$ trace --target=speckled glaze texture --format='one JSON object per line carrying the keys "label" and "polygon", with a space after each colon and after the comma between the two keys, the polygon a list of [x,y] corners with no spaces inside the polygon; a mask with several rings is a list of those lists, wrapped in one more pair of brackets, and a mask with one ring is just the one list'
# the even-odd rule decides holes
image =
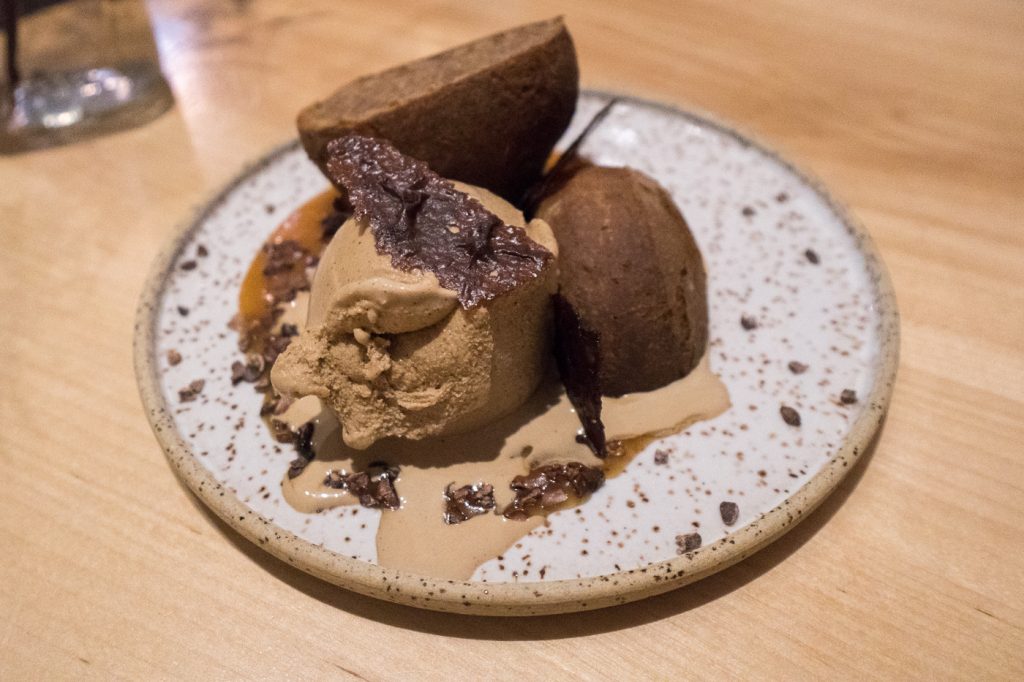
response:
{"label": "speckled glaze texture", "polygon": [[[273,151],[200,209],[157,260],[138,309],[135,354],[140,389],[152,426],[173,467],[196,495],[243,535],[285,561],[326,580],[371,596],[430,609],[493,615],[525,615],[585,610],[634,600],[689,583],[741,560],[786,531],[826,498],[865,449],[884,417],[898,360],[898,317],[889,279],[865,231],[814,182],[763,147],[711,119],[625,97],[587,142],[582,153],[603,165],[628,165],[652,175],[670,191],[691,227],[705,257],[708,274],[711,366],[728,387],[733,407],[719,417],[652,444],[581,507],[552,514],[547,524],[478,569],[471,581],[462,583],[400,573],[376,566],[375,537],[380,511],[347,506],[311,515],[294,511],[282,499],[279,482],[294,451],[274,442],[258,415],[260,397],[249,384],[231,386],[229,365],[238,357],[236,334],[226,327],[236,310],[239,285],[253,254],[282,218],[328,185],[295,142]],[[607,94],[584,93],[568,140],[607,99]],[[196,400],[181,402],[178,392],[199,378],[206,382]],[[700,549],[681,550],[678,537],[699,533]],[[727,526],[719,507],[735,502],[739,517]],[[789,425],[779,411],[784,405],[799,412],[800,426]],[[848,388],[858,401],[848,405],[839,397]],[[166,356],[173,349],[183,360],[172,367]],[[789,367],[793,362],[807,366],[800,374]]]}

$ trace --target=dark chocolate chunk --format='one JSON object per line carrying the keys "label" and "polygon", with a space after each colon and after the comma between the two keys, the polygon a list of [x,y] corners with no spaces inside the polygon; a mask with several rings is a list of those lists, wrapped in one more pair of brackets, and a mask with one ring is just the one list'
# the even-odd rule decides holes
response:
{"label": "dark chocolate chunk", "polygon": [[848,405],[857,403],[858,399],[855,391],[851,389],[844,389],[840,395],[840,402],[845,405]]}
{"label": "dark chocolate chunk", "polygon": [[516,496],[503,512],[504,517],[514,520],[524,520],[532,515],[559,505],[573,497],[581,499],[600,488],[604,482],[604,474],[600,469],[587,466],[577,462],[572,462],[564,465],[556,464],[546,465],[532,470],[529,474],[517,476],[512,480],[510,487]]}
{"label": "dark chocolate chunk", "polygon": [[356,218],[367,221],[373,233],[378,253],[390,255],[394,267],[407,271],[419,268],[434,273],[443,287],[455,291],[463,307],[471,308],[508,292],[537,277],[553,256],[549,251],[529,238],[523,228],[507,225],[478,202],[435,173],[424,163],[400,153],[386,141],[350,133],[327,144],[327,166],[329,177],[339,189],[346,191]]}
{"label": "dark chocolate chunk", "polygon": [[739,515],[739,509],[737,503],[729,501],[724,501],[720,503],[719,511],[723,522],[726,526],[731,526],[735,524]]}
{"label": "dark chocolate chunk", "polygon": [[685,534],[677,535],[676,539],[677,549],[677,554],[681,555],[687,553],[694,551],[700,548],[702,544],[702,539],[699,533],[694,532]]}
{"label": "dark chocolate chunk", "polygon": [[792,361],[788,363],[788,367],[791,372],[798,375],[804,373],[808,369],[808,365],[797,361]]}
{"label": "dark chocolate chunk", "polygon": [[453,483],[447,486],[444,493],[445,505],[443,517],[446,524],[456,524],[485,513],[496,506],[492,485],[482,483],[471,485],[465,485],[453,490]]}
{"label": "dark chocolate chunk", "polygon": [[799,427],[801,424],[801,419],[799,414],[795,409],[784,405],[780,407],[780,413],[785,423],[791,426]]}
{"label": "dark chocolate chunk", "polygon": [[188,316],[188,315],[190,311],[188,307],[183,306],[179,305],[177,308],[178,313],[182,316]]}
{"label": "dark chocolate chunk", "polygon": [[169,349],[166,354],[167,361],[169,365],[174,366],[178,365],[182,360],[182,355],[178,351],[174,349]]}
{"label": "dark chocolate chunk", "polygon": [[178,390],[180,402],[192,402],[201,393],[205,385],[205,380],[201,379],[198,379],[193,381],[185,388]]}
{"label": "dark chocolate chunk", "polygon": [[180,268],[185,271],[190,271],[196,268],[197,264],[196,260],[186,260],[180,264]]}
{"label": "dark chocolate chunk", "polygon": [[806,249],[804,253],[807,260],[812,264],[816,265],[820,263],[820,259],[817,253],[812,249]]}
{"label": "dark chocolate chunk", "polygon": [[604,427],[601,421],[601,401],[600,368],[601,356],[599,335],[586,326],[570,303],[557,293],[553,298],[555,329],[555,355],[561,378],[571,402],[575,408],[583,426],[587,444],[600,458],[607,455]]}
{"label": "dark chocolate chunk", "polygon": [[753,317],[748,315],[742,315],[740,319],[741,326],[745,330],[752,330],[757,328],[758,324],[757,319]]}

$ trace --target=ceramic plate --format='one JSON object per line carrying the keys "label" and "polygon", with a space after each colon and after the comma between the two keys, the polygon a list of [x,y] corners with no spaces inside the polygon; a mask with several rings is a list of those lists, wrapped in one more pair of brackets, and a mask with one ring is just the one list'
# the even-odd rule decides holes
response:
{"label": "ceramic plate", "polygon": [[[630,601],[691,583],[742,559],[786,532],[833,491],[870,442],[886,411],[897,363],[898,319],[891,285],[868,235],[819,185],[771,151],[710,118],[624,97],[584,146],[583,153],[602,165],[628,165],[652,175],[671,192],[694,232],[707,264],[710,317],[710,363],[729,389],[732,405],[723,415],[653,443],[581,507],[557,513],[501,556],[481,565],[469,582],[451,582],[376,566],[375,532],[381,511],[345,506],[314,514],[297,513],[281,498],[280,479],[294,453],[275,442],[257,415],[261,399],[249,384],[231,385],[229,365],[239,357],[236,334],[229,330],[243,274],[262,243],[283,217],[328,186],[296,141],[282,146],[249,167],[180,229],[154,266],[138,312],[135,353],[139,386],[152,426],[174,469],[191,490],[239,533],[282,560],[340,586],[383,599],[436,610],[497,615],[521,615],[585,610]],[[568,140],[608,100],[608,94],[584,92]],[[197,378],[206,382],[199,399],[182,404],[177,392]],[[703,540],[701,548],[680,554],[677,536],[698,532]],[[719,510],[723,501],[738,505],[738,519],[727,527]],[[779,414],[783,403],[800,412],[801,426],[790,426]],[[173,348],[184,360],[170,367],[165,354]],[[839,399],[846,388],[858,396],[852,405]],[[791,361],[807,365],[803,374],[791,371]]]}

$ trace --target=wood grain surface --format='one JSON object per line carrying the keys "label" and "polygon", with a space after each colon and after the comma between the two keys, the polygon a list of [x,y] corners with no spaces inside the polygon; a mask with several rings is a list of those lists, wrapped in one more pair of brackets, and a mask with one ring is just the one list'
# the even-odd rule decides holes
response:
{"label": "wood grain surface", "polygon": [[[358,678],[363,679],[486,678],[927,678],[1022,679],[1024,672],[1024,254],[1024,5],[1018,0],[691,2],[332,2],[154,1],[150,5],[164,67],[177,95],[177,108],[148,126],[76,145],[0,159],[0,678]],[[902,364],[889,417],[875,452],[819,511],[780,542],[732,569],[681,591],[625,607],[563,617],[497,620],[436,614],[380,603],[323,584],[272,559],[219,524],[177,483],[151,434],[135,391],[130,348],[134,309],[151,257],[190,207],[270,146],[291,137],[297,109],[353,77],[556,11],[565,14],[576,41],[585,85],[626,91],[716,113],[767,141],[823,179],[869,226],[891,271],[903,316]]]}

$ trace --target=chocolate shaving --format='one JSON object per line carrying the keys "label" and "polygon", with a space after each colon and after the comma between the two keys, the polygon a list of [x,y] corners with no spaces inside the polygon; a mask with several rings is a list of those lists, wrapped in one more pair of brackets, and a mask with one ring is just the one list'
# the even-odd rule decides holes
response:
{"label": "chocolate shaving", "polygon": [[471,518],[485,513],[496,506],[492,485],[481,483],[482,484],[465,485],[453,490],[453,483],[446,486],[444,495],[445,505],[443,516],[445,523],[450,525],[463,522]]}
{"label": "chocolate shaving", "polygon": [[726,526],[731,526],[735,524],[739,515],[739,509],[737,503],[729,501],[724,501],[720,503],[719,511],[723,522]]}
{"label": "chocolate shaving", "polygon": [[601,399],[600,368],[601,356],[599,335],[585,325],[575,309],[562,295],[556,294],[553,298],[555,329],[555,355],[562,382],[583,426],[586,442],[598,456],[604,458],[608,453],[603,424],[601,420]]}
{"label": "chocolate shaving", "polygon": [[407,271],[421,269],[434,273],[443,287],[455,291],[462,306],[472,308],[511,291],[538,276],[553,256],[549,251],[529,238],[523,228],[507,225],[478,202],[432,171],[425,163],[404,155],[385,141],[350,133],[327,144],[326,163],[329,177],[338,188],[346,191],[356,218],[368,222],[373,233],[378,253],[390,255],[393,267]]}
{"label": "chocolate shaving", "polygon": [[694,551],[702,546],[702,539],[699,533],[694,532],[694,533],[683,534],[676,536],[677,552],[680,555]]}
{"label": "chocolate shaving", "polygon": [[572,462],[564,465],[556,464],[547,465],[532,470],[529,474],[516,476],[509,485],[516,496],[503,512],[504,517],[513,520],[524,520],[536,513],[556,507],[573,497],[581,499],[600,488],[604,482],[604,474],[600,469],[587,466],[577,462]]}
{"label": "chocolate shaving", "polygon": [[801,419],[799,413],[794,409],[788,406],[780,406],[780,413],[785,423],[791,426],[798,427],[801,425]]}
{"label": "chocolate shaving", "polygon": [[586,164],[579,158],[579,151],[585,141],[607,116],[615,105],[619,102],[619,98],[613,98],[596,113],[581,132],[559,157],[555,164],[551,168],[539,181],[527,190],[521,202],[524,215],[528,219],[532,219],[541,202],[563,184],[577,170]]}
{"label": "chocolate shaving", "polygon": [[657,449],[654,454],[654,464],[659,465],[667,465],[669,460],[669,455],[668,451]]}
{"label": "chocolate shaving", "polygon": [[205,380],[201,379],[198,379],[193,381],[185,388],[178,390],[180,402],[192,402],[201,393],[205,385]]}
{"label": "chocolate shaving", "polygon": [[844,405],[849,405],[857,403],[858,399],[855,391],[851,389],[844,389],[840,395],[840,402]]}
{"label": "chocolate shaving", "polygon": [[394,483],[398,476],[398,469],[381,462],[370,463],[368,471],[358,472],[347,474],[342,471],[332,470],[327,473],[323,482],[329,488],[346,490],[358,498],[361,505],[370,508],[399,509],[401,501],[397,493]]}

